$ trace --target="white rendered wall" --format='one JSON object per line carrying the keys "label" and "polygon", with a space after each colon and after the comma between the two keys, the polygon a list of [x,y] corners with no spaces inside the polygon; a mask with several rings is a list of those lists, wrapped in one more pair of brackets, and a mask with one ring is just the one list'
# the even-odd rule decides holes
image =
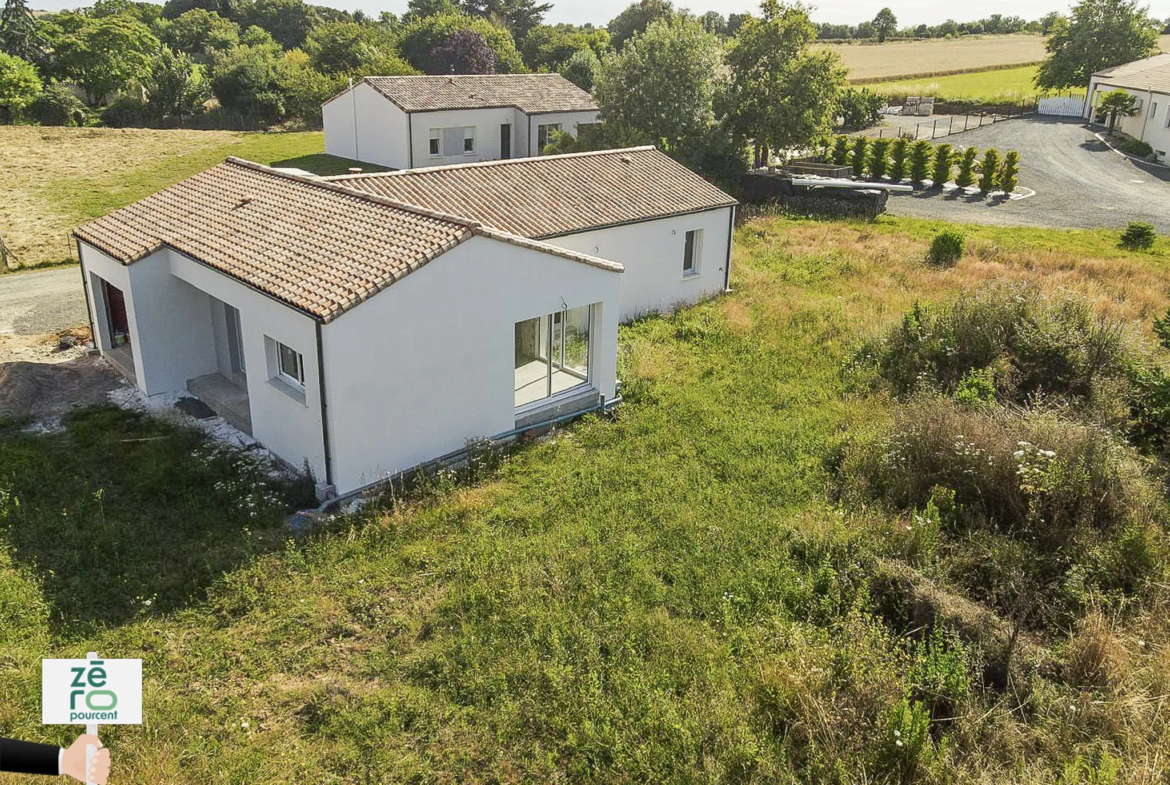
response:
{"label": "white rendered wall", "polygon": [[621,274],[483,237],[475,236],[322,328],[329,425],[336,490],[343,493],[465,446],[468,439],[509,432],[515,425],[514,389],[515,323],[577,306],[602,303],[595,315],[591,367],[592,385],[607,398],[613,398],[616,383],[617,307]]}
{"label": "white rendered wall", "polygon": [[[517,127],[523,125],[523,115],[510,107],[411,113],[409,122],[412,128],[413,150],[413,168],[459,164],[487,160],[497,160],[501,158],[501,125],[508,124],[512,125],[511,158],[524,157],[524,148],[517,146]],[[430,130],[456,127],[476,127],[476,145],[474,154],[464,154],[431,156],[429,150]]]}
{"label": "white rendered wall", "polygon": [[[317,357],[316,322],[310,317],[210,268],[173,251],[166,251],[170,272],[176,278],[239,310],[253,437],[293,467],[300,468],[307,462],[319,482],[326,478]],[[290,395],[289,388],[271,380],[265,336],[283,343],[303,356],[305,388],[302,396]],[[210,328],[213,308],[206,302],[203,312],[209,331],[207,347],[212,353],[212,368],[206,373],[215,372],[215,340]]]}
{"label": "white rendered wall", "polygon": [[[728,207],[704,212],[629,224],[546,239],[542,242],[619,262],[626,267],[621,279],[620,319],[623,323],[653,312],[669,313],[681,305],[692,304],[722,291],[725,287],[732,208]],[[683,276],[683,263],[686,231],[702,229],[698,275]]]}
{"label": "white rendered wall", "polygon": [[363,81],[322,106],[326,153],[397,169],[409,168],[409,134],[407,114]]}
{"label": "white rendered wall", "polygon": [[142,365],[139,359],[139,330],[131,288],[129,268],[100,251],[83,242],[79,246],[79,254],[90,310],[90,315],[95,333],[93,337],[96,348],[104,354],[110,350],[109,323],[104,294],[100,285],[101,280],[122,291],[124,295],[129,331],[129,341],[135,362],[136,384],[139,388],[145,390]]}
{"label": "white rendered wall", "polygon": [[538,142],[538,129],[540,125],[549,124],[560,124],[562,131],[567,132],[575,138],[578,134],[578,125],[583,124],[592,124],[598,122],[600,113],[596,110],[581,112],[570,112],[524,115],[528,130],[528,153],[518,153],[513,157],[534,157],[541,154],[537,148]]}

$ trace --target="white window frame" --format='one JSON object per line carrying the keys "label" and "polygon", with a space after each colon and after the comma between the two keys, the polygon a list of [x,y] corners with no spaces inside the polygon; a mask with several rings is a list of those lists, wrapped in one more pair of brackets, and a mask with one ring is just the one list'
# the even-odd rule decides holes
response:
{"label": "white window frame", "polygon": [[[696,229],[686,231],[684,235],[684,249],[682,275],[684,279],[688,279],[698,277],[701,272],[703,229]],[[686,254],[687,238],[692,238],[691,243],[690,268],[686,267],[688,259]]]}
{"label": "white window frame", "polygon": [[[463,155],[475,155],[477,151],[476,132],[476,126],[463,127],[464,133],[463,142],[464,146]],[[468,149],[468,142],[470,142],[470,149]]]}
{"label": "white window frame", "polygon": [[434,158],[442,157],[442,129],[437,129],[433,128],[429,130],[428,147],[428,153],[429,157]]}
{"label": "white window frame", "polygon": [[[301,391],[305,390],[303,355],[288,345],[273,339],[276,365],[276,378],[282,382]],[[284,354],[286,350],[295,357],[297,376],[290,375],[285,369]]]}

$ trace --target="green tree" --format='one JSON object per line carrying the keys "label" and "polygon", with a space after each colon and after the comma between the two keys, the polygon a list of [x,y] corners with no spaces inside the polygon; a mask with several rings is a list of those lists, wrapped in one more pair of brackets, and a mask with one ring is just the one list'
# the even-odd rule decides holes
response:
{"label": "green tree", "polygon": [[327,22],[317,26],[310,32],[304,50],[309,56],[312,67],[327,76],[342,75],[354,76],[363,75],[395,75],[415,73],[400,57],[392,34],[383,27],[352,22]]}
{"label": "green tree", "polygon": [[888,170],[889,164],[889,156],[891,140],[883,138],[879,138],[873,142],[868,165],[868,174],[872,179],[879,180],[885,176]]}
{"label": "green tree", "polygon": [[218,58],[211,75],[212,89],[224,110],[240,117],[244,122],[261,125],[276,123],[284,118],[286,109],[285,96],[278,79],[278,65],[281,55],[273,47],[240,45]]}
{"label": "green tree", "polygon": [[1104,69],[1145,58],[1157,50],[1160,25],[1148,15],[1146,8],[1137,6],[1137,0],[1083,0],[1073,10],[1069,24],[1058,23],[1053,34],[1046,43],[1048,57],[1040,66],[1035,82],[1040,88],[1055,89],[1074,87],[1083,88],[1088,85],[1092,74]]}
{"label": "green tree", "polygon": [[763,0],[761,19],[752,18],[743,24],[728,50],[727,61],[731,71],[731,81],[726,98],[728,121],[733,132],[754,142],[756,167],[766,164],[771,150],[808,146],[826,140],[832,130],[841,95],[846,85],[846,73],[835,54],[827,50],[809,51],[808,46],[815,38],[815,28],[801,6],[782,6],[775,0]]}
{"label": "green tree", "polygon": [[536,70],[555,70],[564,64],[578,51],[589,50],[599,59],[609,50],[609,33],[605,30],[586,30],[567,25],[548,26],[542,25],[532,29],[522,40],[520,48],[524,61],[529,68]]}
{"label": "green tree", "polygon": [[1000,177],[1000,189],[1007,194],[1013,193],[1018,183],[1019,161],[1019,153],[1016,151],[1008,151],[1005,156],[1003,168]]}
{"label": "green tree", "polygon": [[313,126],[321,126],[321,104],[344,88],[346,81],[344,76],[324,74],[312,67],[309,56],[300,50],[290,50],[276,64],[276,84],[284,99],[285,116]]}
{"label": "green tree", "polygon": [[532,29],[541,24],[544,16],[552,7],[552,3],[539,3],[534,0],[461,0],[460,5],[465,13],[486,19],[507,29],[516,41],[523,40]]}
{"label": "green tree", "polygon": [[890,8],[887,7],[880,10],[874,19],[872,23],[877,35],[878,43],[884,43],[887,37],[897,32],[897,20],[894,14]]}
{"label": "green tree", "polygon": [[497,70],[502,73],[524,73],[525,68],[512,36],[507,30],[497,27],[486,19],[460,14],[418,18],[405,25],[401,31],[400,48],[402,55],[412,68],[431,73],[430,53],[462,29],[479,34],[495,54],[497,61]]}
{"label": "green tree", "polygon": [[978,151],[975,147],[968,147],[964,151],[960,160],[958,169],[958,173],[955,180],[956,185],[962,188],[967,188],[974,184],[975,180],[975,174],[974,172]]}
{"label": "green tree", "polygon": [[636,35],[646,31],[651,23],[660,20],[669,20],[675,13],[671,0],[639,0],[628,7],[607,24],[612,46],[621,50],[625,43]]}
{"label": "green tree", "polygon": [[704,31],[697,22],[680,19],[653,22],[644,32],[630,39],[620,52],[607,56],[596,78],[595,94],[604,121],[614,127],[609,130],[619,137],[659,145],[669,150],[679,145],[682,140],[705,133],[714,121],[712,103],[717,87],[717,72],[721,61],[719,39]]}
{"label": "green tree", "polygon": [[848,163],[849,147],[849,137],[844,135],[838,135],[834,140],[830,155],[830,162],[837,166],[844,166]]}
{"label": "green tree", "polygon": [[148,76],[161,45],[158,40],[143,23],[124,16],[115,16],[94,19],[85,18],[74,32],[65,36],[58,44],[55,51],[59,71],[75,80],[84,90],[91,105],[100,105],[110,95],[142,81]]}
{"label": "green tree", "polygon": [[1137,115],[1136,99],[1123,89],[1117,89],[1106,94],[1099,100],[1098,109],[1108,113],[1108,133],[1114,134],[1117,118]]}
{"label": "green tree", "polygon": [[938,146],[934,152],[934,160],[931,177],[934,188],[940,189],[950,180],[954,159],[953,147],[949,144],[945,143]]}
{"label": "green tree", "polygon": [[854,177],[859,178],[863,176],[868,162],[869,139],[863,136],[854,137],[850,161]]}
{"label": "green tree", "polygon": [[253,0],[243,9],[241,26],[257,26],[269,32],[284,50],[302,47],[311,29],[322,20],[317,9],[299,0]]}
{"label": "green tree", "polygon": [[910,153],[910,179],[916,185],[921,185],[926,178],[930,164],[932,148],[931,142],[925,140],[918,140],[912,147]]}
{"label": "green tree", "polygon": [[147,101],[151,112],[155,117],[164,118],[172,117],[180,120],[200,112],[203,104],[210,96],[210,86],[204,77],[201,69],[188,54],[175,52],[165,45],[154,63],[151,72],[144,85],[148,97]]}
{"label": "green tree", "polygon": [[29,62],[38,62],[44,47],[44,42],[40,30],[40,24],[29,9],[26,0],[6,0],[3,10],[0,14],[0,53],[8,54]]}
{"label": "green tree", "polygon": [[10,122],[20,115],[24,109],[32,103],[41,92],[42,86],[40,78],[34,65],[16,56],[0,52],[0,120]]}
{"label": "green tree", "polygon": [[442,43],[432,49],[429,55],[429,74],[492,74],[497,72],[497,59],[494,52],[479,33],[468,30],[459,30]]}
{"label": "green tree", "polygon": [[597,74],[601,66],[600,60],[590,49],[576,51],[559,69],[560,74],[587,92],[593,89]]}
{"label": "green tree", "polygon": [[999,177],[999,155],[998,150],[992,148],[985,151],[983,160],[980,167],[979,188],[981,192],[986,193],[994,189],[998,183]]}
{"label": "green tree", "polygon": [[893,141],[891,146],[889,174],[891,180],[896,183],[904,179],[906,173],[906,169],[909,152],[909,143],[907,139],[900,137]]}
{"label": "green tree", "polygon": [[721,37],[726,37],[728,34],[727,30],[728,26],[727,20],[722,14],[717,11],[708,11],[699,18],[700,23],[706,31]]}
{"label": "green tree", "polygon": [[239,44],[239,28],[235,22],[205,9],[197,8],[187,11],[174,20],[164,20],[156,27],[161,41],[176,51],[187,53],[205,63],[213,53],[229,50]]}

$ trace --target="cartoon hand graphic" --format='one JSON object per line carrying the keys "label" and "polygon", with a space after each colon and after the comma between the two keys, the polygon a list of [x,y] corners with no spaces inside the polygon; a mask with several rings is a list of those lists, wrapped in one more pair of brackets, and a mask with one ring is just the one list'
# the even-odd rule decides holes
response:
{"label": "cartoon hand graphic", "polygon": [[69,748],[64,750],[62,762],[62,773],[72,777],[81,782],[87,782],[86,770],[86,745],[92,745],[98,749],[91,762],[88,781],[100,785],[106,785],[110,769],[110,757],[109,750],[102,747],[102,743],[96,735],[85,734],[78,737]]}

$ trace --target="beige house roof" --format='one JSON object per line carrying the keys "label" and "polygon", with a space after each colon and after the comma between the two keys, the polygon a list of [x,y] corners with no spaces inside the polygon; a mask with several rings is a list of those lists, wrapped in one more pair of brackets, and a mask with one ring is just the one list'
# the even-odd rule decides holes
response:
{"label": "beige house roof", "polygon": [[485,236],[620,273],[622,265],[510,235],[469,220],[340,187],[318,179],[282,173],[256,163],[232,159],[76,229],[75,237],[127,265],[166,246],[249,285],[326,323],[474,235]]}
{"label": "beige house roof", "polygon": [[345,175],[326,179],[337,185],[467,217],[520,236],[540,239],[617,225],[735,205],[737,200],[651,146],[626,149],[434,167],[373,174]]}
{"label": "beige house roof", "polygon": [[1113,86],[1129,88],[1135,90],[1149,90],[1170,95],[1170,54],[1161,54],[1115,67],[1092,74],[1093,76]]}
{"label": "beige house roof", "polygon": [[596,111],[598,107],[592,96],[559,74],[518,74],[415,76],[369,76],[362,80],[403,110],[413,112],[500,107],[513,107],[529,114],[578,111]]}

